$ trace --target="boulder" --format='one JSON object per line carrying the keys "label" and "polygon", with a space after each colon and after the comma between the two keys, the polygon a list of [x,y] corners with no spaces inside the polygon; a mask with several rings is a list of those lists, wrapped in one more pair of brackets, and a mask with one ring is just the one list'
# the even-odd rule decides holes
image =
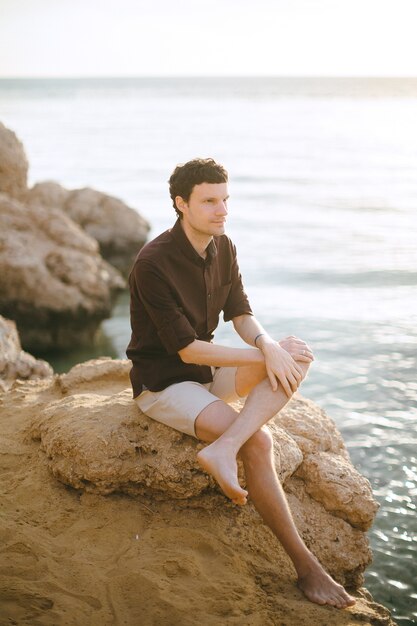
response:
{"label": "boulder", "polygon": [[[153,500],[200,498],[206,494],[221,492],[214,480],[203,472],[196,461],[196,452],[203,445],[196,440],[149,418],[140,411],[132,400],[128,374],[130,367],[126,361],[94,360],[76,366],[69,373],[58,377],[58,383],[65,396],[47,405],[32,423],[32,436],[40,441],[52,474],[61,481],[75,488],[103,495],[120,492],[135,496],[152,495]],[[298,490],[292,489],[294,514],[304,521],[307,535],[311,534],[311,520],[316,518],[316,527],[327,528],[325,538],[316,536],[317,553],[323,552],[332,574],[340,580],[358,583],[371,556],[363,530],[369,526],[377,510],[369,482],[358,474],[350,462],[344,444],[331,419],[313,404],[297,395],[269,425],[275,441],[274,450],[276,468],[283,485],[290,479],[298,485]],[[296,439],[306,438],[307,429],[303,424],[318,417],[330,426],[327,447],[334,452],[330,454],[320,451],[321,444],[314,447],[313,433],[306,454],[298,445]],[[104,394],[110,377],[126,387],[118,392]],[[317,471],[317,462],[320,458],[322,471]],[[103,387],[99,381],[106,381]],[[349,559],[342,558],[349,553]]]}
{"label": "boulder", "polygon": [[116,267],[122,274],[127,275],[138,252],[145,242],[150,228],[149,223],[134,210],[119,199],[90,188],[68,190],[56,183],[47,181],[35,185],[27,194],[27,202],[33,206],[38,206],[46,208],[58,208],[62,210],[87,233],[98,241],[101,254],[108,262]]}
{"label": "boulder", "polygon": [[53,375],[53,371],[50,365],[46,361],[37,359],[22,350],[19,337],[15,323],[0,316],[0,391],[8,389],[16,379],[37,379],[49,377]]}
{"label": "boulder", "polygon": [[[298,396],[269,424],[275,439],[276,464],[297,526],[306,543],[336,578],[350,587],[357,600],[354,606],[342,611],[308,602],[296,587],[296,575],[289,558],[249,501],[246,507],[234,506],[195,462],[195,454],[202,444],[144,416],[131,398],[128,362],[102,359],[78,365],[66,374],[39,381],[19,381],[0,398],[0,487],[2,494],[1,536],[0,603],[6,623],[73,624],[154,624],[277,626],[321,626],[395,626],[387,610],[376,603],[361,585],[363,571],[371,559],[366,533],[308,494],[308,465],[303,478],[298,472],[309,455],[324,453],[319,446],[308,444],[309,453],[303,453],[294,436],[305,442],[310,431],[301,424],[316,419],[318,407]],[[337,433],[328,439],[326,447],[340,449],[333,454],[345,469],[348,455],[331,419],[323,416]]]}
{"label": "boulder", "polygon": [[24,198],[27,192],[27,183],[28,163],[23,146],[13,131],[7,128],[0,121],[0,193],[6,193],[15,198]]}
{"label": "boulder", "polygon": [[[56,477],[71,486],[104,495],[118,491],[134,495],[142,495],[152,492],[154,498],[172,498],[185,499],[199,496],[208,488],[218,490],[217,486],[213,479],[201,471],[195,459],[195,453],[198,448],[197,441],[150,419],[140,411],[132,401],[130,388],[111,396],[95,393],[87,393],[83,383],[83,393],[76,393],[47,406],[33,425],[32,435],[42,440],[42,448],[50,460],[49,467]],[[294,473],[302,458],[293,440],[283,431],[276,429],[277,440],[277,469],[282,479]]]}
{"label": "boulder", "polygon": [[102,320],[110,316],[117,293],[124,288],[125,282],[117,271],[102,259],[98,251],[98,244],[67,216],[61,210],[26,206],[4,194],[0,194],[0,314],[15,320],[24,348],[31,350],[68,349],[80,344],[91,343]]}
{"label": "boulder", "polygon": [[93,387],[95,393],[100,394],[101,393],[107,396],[119,392],[121,387],[125,388],[130,386],[129,374],[132,363],[128,360],[116,360],[109,357],[100,357],[102,358],[92,360],[75,365],[68,373],[61,374],[57,380],[63,395],[75,393],[80,393],[84,390],[89,393]]}

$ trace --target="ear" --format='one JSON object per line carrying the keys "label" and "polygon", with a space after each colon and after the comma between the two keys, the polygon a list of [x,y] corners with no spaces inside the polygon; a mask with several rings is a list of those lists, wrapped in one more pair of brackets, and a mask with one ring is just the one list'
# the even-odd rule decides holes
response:
{"label": "ear", "polygon": [[181,196],[176,196],[175,198],[175,202],[178,209],[184,213],[184,209],[185,211],[188,207],[188,205],[185,201]]}

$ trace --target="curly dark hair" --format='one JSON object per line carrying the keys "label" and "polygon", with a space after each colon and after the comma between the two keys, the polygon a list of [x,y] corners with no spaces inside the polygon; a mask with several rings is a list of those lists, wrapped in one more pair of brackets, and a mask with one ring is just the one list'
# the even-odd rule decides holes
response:
{"label": "curly dark hair", "polygon": [[228,174],[224,167],[211,158],[201,159],[203,158],[196,158],[184,164],[177,165],[169,180],[169,190],[175,211],[180,219],[183,217],[182,212],[176,207],[175,199],[178,195],[187,203],[194,187],[194,186],[204,183],[221,183],[228,182]]}

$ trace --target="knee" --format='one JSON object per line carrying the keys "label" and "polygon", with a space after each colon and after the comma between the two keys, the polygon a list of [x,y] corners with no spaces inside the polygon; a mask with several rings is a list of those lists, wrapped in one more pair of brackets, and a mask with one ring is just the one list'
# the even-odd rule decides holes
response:
{"label": "knee", "polygon": [[306,377],[311,363],[309,362],[305,362],[297,361],[297,363],[300,367],[302,371],[302,374],[300,384],[303,382]]}
{"label": "knee", "polygon": [[241,450],[242,453],[247,460],[258,460],[260,457],[271,456],[273,449],[273,438],[271,432],[267,426],[264,426],[257,431],[252,436],[244,445]]}

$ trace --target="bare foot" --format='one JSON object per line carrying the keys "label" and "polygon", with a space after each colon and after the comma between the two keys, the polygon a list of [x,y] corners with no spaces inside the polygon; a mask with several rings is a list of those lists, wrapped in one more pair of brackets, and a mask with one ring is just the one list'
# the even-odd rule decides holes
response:
{"label": "bare foot", "polygon": [[340,609],[346,608],[353,605],[356,601],[354,597],[350,596],[342,586],[334,581],[324,570],[318,560],[305,575],[299,576],[297,585],[309,600],[318,604],[323,605],[327,604]]}
{"label": "bare foot", "polygon": [[236,504],[242,505],[246,504],[248,492],[240,487],[237,477],[237,462],[235,457],[217,449],[213,443],[197,453],[197,459],[202,468],[208,473],[212,475],[218,483],[226,495]]}

